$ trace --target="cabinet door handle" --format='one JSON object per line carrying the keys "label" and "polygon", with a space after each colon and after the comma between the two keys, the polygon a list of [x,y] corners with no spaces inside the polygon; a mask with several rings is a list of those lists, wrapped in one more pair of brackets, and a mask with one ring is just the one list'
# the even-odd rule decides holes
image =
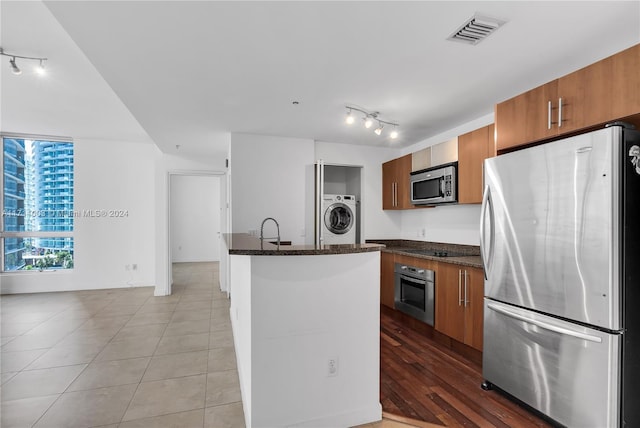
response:
{"label": "cabinet door handle", "polygon": [[392,207],[394,207],[396,206],[395,197],[395,182],[393,182],[391,183],[392,201]]}
{"label": "cabinet door handle", "polygon": [[562,98],[559,98],[558,101],[558,128],[561,128],[562,124]]}
{"label": "cabinet door handle", "polygon": [[467,276],[467,272],[468,271],[464,270],[464,306],[467,307],[467,304],[471,302],[468,301],[468,287]]}
{"label": "cabinet door handle", "polygon": [[398,184],[396,181],[395,186],[395,206],[397,207],[399,206],[398,199]]}
{"label": "cabinet door handle", "polygon": [[461,280],[462,275],[462,271],[463,270],[459,269],[458,286],[458,295],[459,303],[458,301],[459,306],[462,306],[463,301],[462,297],[462,293],[461,289],[462,285],[462,278]]}
{"label": "cabinet door handle", "polygon": [[396,187],[397,183],[395,182],[394,181],[392,186],[393,192],[393,199],[392,204],[395,208],[397,206],[396,197]]}
{"label": "cabinet door handle", "polygon": [[552,126],[552,102],[550,101],[548,101],[548,129],[550,130]]}

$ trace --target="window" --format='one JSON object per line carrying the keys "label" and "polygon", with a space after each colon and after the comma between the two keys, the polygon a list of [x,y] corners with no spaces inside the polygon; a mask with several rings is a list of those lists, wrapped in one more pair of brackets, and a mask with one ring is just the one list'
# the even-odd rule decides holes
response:
{"label": "window", "polygon": [[66,269],[73,268],[74,255],[73,234],[75,213],[74,208],[74,147],[70,141],[57,141],[5,135],[2,139],[2,151],[3,155],[1,181],[3,193],[0,203],[2,214],[0,229],[0,237],[2,253],[2,271]]}

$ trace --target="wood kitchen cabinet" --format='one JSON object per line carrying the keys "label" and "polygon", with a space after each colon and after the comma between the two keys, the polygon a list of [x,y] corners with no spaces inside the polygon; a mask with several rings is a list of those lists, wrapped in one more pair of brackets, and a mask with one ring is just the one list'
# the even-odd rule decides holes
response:
{"label": "wood kitchen cabinet", "polygon": [[408,209],[414,208],[410,201],[409,177],[412,165],[412,155],[408,154],[400,158],[389,161],[382,164],[382,194],[383,210]]}
{"label": "wood kitchen cabinet", "polygon": [[476,349],[482,351],[483,327],[483,273],[481,269],[438,262],[436,269],[436,302],[435,329],[452,338]]}
{"label": "wood kitchen cabinet", "polygon": [[640,113],[640,44],[626,50],[498,104],[495,109],[496,147],[498,151],[552,138],[592,127]]}
{"label": "wood kitchen cabinet", "polygon": [[380,300],[382,304],[390,308],[394,309],[394,296],[395,284],[394,265],[395,261],[394,254],[390,253],[381,252],[381,269],[380,292]]}
{"label": "wood kitchen cabinet", "polygon": [[498,151],[536,141],[542,140],[557,135],[557,131],[552,122],[554,116],[552,100],[556,100],[557,88],[557,81],[553,81],[498,104],[495,108],[496,147]]}
{"label": "wood kitchen cabinet", "polygon": [[640,113],[640,44],[558,79],[558,96],[563,98],[562,126],[558,129],[563,133],[581,129]]}
{"label": "wood kitchen cabinet", "polygon": [[458,139],[458,202],[461,204],[477,204],[482,202],[482,196],[483,192],[482,181],[483,161],[487,158],[494,157],[496,153],[494,134],[494,125],[492,124],[459,136]]}

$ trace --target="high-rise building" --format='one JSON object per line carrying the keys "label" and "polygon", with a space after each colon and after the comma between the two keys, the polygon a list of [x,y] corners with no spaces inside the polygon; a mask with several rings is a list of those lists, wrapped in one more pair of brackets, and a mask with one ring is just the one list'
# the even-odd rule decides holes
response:
{"label": "high-rise building", "polygon": [[[67,143],[44,141],[33,141],[31,151],[33,157],[35,184],[35,216],[36,230],[44,232],[52,231],[63,232],[73,232],[73,220],[74,200],[73,185],[74,181],[73,144]],[[34,245],[41,249],[53,251],[63,250],[73,252],[73,238],[37,238]]]}
{"label": "high-rise building", "polygon": [[[19,232],[25,230],[25,141],[21,139],[4,138],[3,167],[3,180],[4,184],[3,201],[3,212],[4,230],[10,232]],[[19,267],[23,264],[22,255],[24,248],[24,238],[5,238],[3,254],[5,263],[5,269],[9,270]]]}

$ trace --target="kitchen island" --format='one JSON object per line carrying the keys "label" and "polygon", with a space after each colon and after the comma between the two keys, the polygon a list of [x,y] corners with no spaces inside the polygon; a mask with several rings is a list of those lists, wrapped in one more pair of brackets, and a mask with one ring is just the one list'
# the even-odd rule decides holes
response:
{"label": "kitchen island", "polygon": [[233,331],[245,418],[247,426],[318,426],[347,427],[380,420],[382,411],[379,396],[380,249],[384,246],[379,244],[278,246],[245,234],[225,234],[224,239],[226,250],[221,264],[231,301],[230,314]]}

